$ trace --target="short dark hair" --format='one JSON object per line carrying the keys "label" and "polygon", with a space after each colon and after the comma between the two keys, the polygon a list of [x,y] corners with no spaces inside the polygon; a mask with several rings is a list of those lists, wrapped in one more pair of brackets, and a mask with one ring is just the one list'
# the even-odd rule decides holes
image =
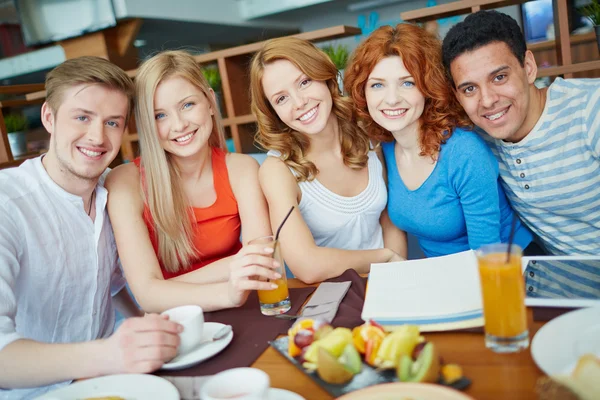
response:
{"label": "short dark hair", "polygon": [[443,57],[443,63],[447,74],[451,82],[453,82],[450,70],[451,62],[464,53],[475,50],[494,42],[504,42],[518,60],[521,66],[524,66],[525,53],[527,49],[525,39],[520,27],[514,19],[507,15],[493,10],[482,10],[467,16],[464,21],[459,23],[452,27],[444,38],[442,47]]}

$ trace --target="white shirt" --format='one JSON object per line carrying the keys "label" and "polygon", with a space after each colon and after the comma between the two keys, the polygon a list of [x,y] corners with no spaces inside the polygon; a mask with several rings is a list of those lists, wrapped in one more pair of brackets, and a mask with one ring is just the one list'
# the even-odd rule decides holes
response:
{"label": "white shirt", "polygon": [[[92,221],[84,208],[82,198],[65,191],[49,177],[39,157],[27,161],[19,167],[0,171],[0,351],[11,342],[23,338],[49,343],[60,343],[88,341],[109,336],[114,328],[115,314],[110,295],[117,293],[126,283],[118,263],[116,245],[106,209],[107,192],[103,185],[105,174],[101,178],[96,190],[95,200],[96,218]],[[0,399],[30,399],[56,387],[56,385],[37,389],[0,390]]]}
{"label": "white shirt", "polygon": [[[329,190],[317,179],[298,183],[302,195],[299,205],[299,209],[304,220],[311,232],[316,244],[321,247],[328,247],[349,250],[366,250],[384,248],[382,228],[379,219],[387,203],[387,191],[383,175],[382,165],[374,151],[369,151],[368,156],[368,183],[366,188],[356,196],[350,197],[341,196]],[[268,151],[269,156],[280,157],[279,151]],[[290,168],[291,172],[296,175],[294,170]]]}

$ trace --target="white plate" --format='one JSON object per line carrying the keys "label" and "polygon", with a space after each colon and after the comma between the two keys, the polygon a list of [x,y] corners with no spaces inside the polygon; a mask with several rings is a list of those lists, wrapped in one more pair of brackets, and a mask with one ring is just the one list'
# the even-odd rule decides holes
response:
{"label": "white plate", "polygon": [[135,374],[124,374],[120,375],[114,375],[79,381],[67,386],[48,393],[36,399],[39,400],[77,400],[90,397],[113,396],[118,396],[128,400],[180,400],[179,394],[174,385],[162,378],[153,375]]}
{"label": "white plate", "polygon": [[269,396],[268,400],[306,400],[305,398],[293,392],[283,389],[274,388],[270,388],[268,396]]}
{"label": "white plate", "polygon": [[226,325],[213,322],[206,322],[204,325],[202,343],[193,350],[185,354],[180,354],[168,363],[164,364],[162,368],[164,370],[176,370],[186,368],[204,361],[212,357],[226,348],[233,338],[233,331],[226,337],[217,341],[208,343],[216,332]]}
{"label": "white plate", "polygon": [[404,399],[439,400],[474,400],[473,398],[459,391],[443,386],[435,384],[412,383],[400,382],[393,382],[391,383],[379,384],[348,393],[338,398],[338,400],[389,400]]}
{"label": "white plate", "polygon": [[570,374],[580,356],[586,353],[593,353],[600,357],[600,307],[581,309],[564,314],[548,322],[537,332],[532,341],[531,352],[533,359],[540,369],[548,375],[561,374]]}

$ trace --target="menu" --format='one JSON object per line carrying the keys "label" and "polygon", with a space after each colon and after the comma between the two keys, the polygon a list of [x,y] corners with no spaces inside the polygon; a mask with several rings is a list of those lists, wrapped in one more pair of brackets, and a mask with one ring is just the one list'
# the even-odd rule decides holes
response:
{"label": "menu", "polygon": [[372,264],[368,282],[368,287],[361,317],[366,321],[373,320],[390,330],[405,324],[419,325],[421,332],[452,330],[479,327],[483,326],[482,300],[477,260],[474,252],[471,250],[451,255],[399,262]]}

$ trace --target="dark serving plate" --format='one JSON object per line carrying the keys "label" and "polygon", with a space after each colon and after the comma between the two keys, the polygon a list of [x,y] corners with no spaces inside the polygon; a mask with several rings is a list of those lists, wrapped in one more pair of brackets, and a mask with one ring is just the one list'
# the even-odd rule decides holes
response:
{"label": "dark serving plate", "polygon": [[[288,348],[289,338],[285,336],[270,342],[270,345],[301,371],[307,375],[330,394],[336,398],[350,392],[374,385],[378,384],[394,382],[398,381],[394,370],[379,371],[364,362],[360,373],[355,375],[352,380],[344,384],[331,384],[324,381],[320,378],[316,372],[310,372],[303,368],[300,362],[294,358],[288,355]],[[464,390],[472,383],[468,378],[464,377],[451,385],[444,385],[460,390]],[[444,384],[442,381],[438,383]]]}

